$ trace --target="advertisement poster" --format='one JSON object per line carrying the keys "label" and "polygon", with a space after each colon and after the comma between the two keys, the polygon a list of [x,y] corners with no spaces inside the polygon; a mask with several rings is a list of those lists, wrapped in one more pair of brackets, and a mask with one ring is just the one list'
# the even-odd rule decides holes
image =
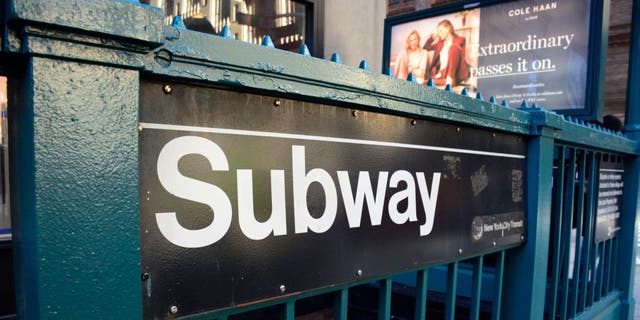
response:
{"label": "advertisement poster", "polygon": [[449,83],[457,93],[466,88],[472,94],[479,91],[486,96],[494,96],[498,101],[505,100],[511,105],[519,105],[524,99],[530,104],[535,103],[549,110],[585,108],[585,96],[587,81],[587,70],[590,6],[587,0],[546,1],[531,0],[504,3],[461,11],[394,25],[391,29],[389,66],[395,77],[406,79],[411,72],[420,84],[425,84],[430,77],[438,88],[443,88]]}

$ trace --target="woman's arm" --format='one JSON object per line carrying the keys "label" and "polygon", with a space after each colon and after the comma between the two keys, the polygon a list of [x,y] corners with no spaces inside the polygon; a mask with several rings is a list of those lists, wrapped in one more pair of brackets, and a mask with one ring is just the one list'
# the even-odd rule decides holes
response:
{"label": "woman's arm", "polygon": [[425,78],[426,74],[428,55],[427,50],[423,49],[420,49],[418,55],[419,53],[419,62],[416,69],[413,72],[415,77],[421,80]]}
{"label": "woman's arm", "polygon": [[440,41],[437,35],[432,34],[427,40],[423,48],[424,49],[431,51],[436,49],[438,44]]}
{"label": "woman's arm", "polygon": [[396,62],[394,73],[395,77],[401,79],[406,79],[408,75],[408,64],[406,52],[404,49],[397,57]]}

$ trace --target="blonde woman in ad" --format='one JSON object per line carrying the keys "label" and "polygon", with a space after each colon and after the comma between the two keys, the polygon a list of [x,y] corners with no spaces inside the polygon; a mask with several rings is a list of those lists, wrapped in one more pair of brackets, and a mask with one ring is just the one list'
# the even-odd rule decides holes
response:
{"label": "blonde woman in ad", "polygon": [[398,56],[394,73],[397,78],[406,79],[411,72],[418,83],[423,84],[425,80],[425,76],[427,64],[427,50],[420,48],[420,36],[416,30],[412,30],[407,37],[405,41],[405,48]]}

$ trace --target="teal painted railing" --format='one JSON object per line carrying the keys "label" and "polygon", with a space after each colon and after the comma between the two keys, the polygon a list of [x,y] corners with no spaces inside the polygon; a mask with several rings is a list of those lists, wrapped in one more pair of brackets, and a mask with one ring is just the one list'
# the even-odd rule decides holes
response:
{"label": "teal painted railing", "polygon": [[[292,319],[303,316],[316,319],[332,318],[337,319],[390,319],[392,315],[398,319],[428,319],[436,316],[448,319],[470,318],[475,319],[500,319],[501,295],[503,283],[501,278],[504,266],[505,249],[472,258],[435,266],[393,276],[372,279],[297,295],[293,297],[244,307],[237,307],[213,313],[185,317],[185,319],[246,319],[273,318]],[[308,302],[311,297],[323,297],[320,301]],[[489,282],[490,287],[483,287],[483,281]],[[362,297],[370,298],[363,304]],[[460,283],[461,277],[466,280],[464,284]],[[404,276],[400,281],[397,276]]]}
{"label": "teal painted railing", "polygon": [[623,156],[610,154],[596,150],[583,149],[566,145],[559,145],[555,147],[553,201],[551,231],[552,236],[549,254],[550,267],[548,273],[547,305],[546,314],[548,318],[574,318],[608,296],[619,297],[619,292],[615,287],[616,265],[619,254],[619,238],[615,237],[598,243],[595,236],[599,166],[603,157],[622,163]]}
{"label": "teal painted railing", "polygon": [[[218,319],[293,318],[314,312],[338,319],[375,318],[428,318],[436,314],[452,320],[463,317],[500,319],[583,318],[604,317],[630,319],[634,303],[632,296],[640,170],[637,115],[628,114],[627,136],[527,105],[516,109],[475,97],[400,80],[369,71],[365,61],[357,68],[341,65],[337,54],[329,61],[293,53],[245,43],[229,39],[228,35],[214,36],[185,30],[179,23],[164,27],[162,10],[129,1],[60,1],[6,0],[2,2],[0,73],[9,77],[10,103],[11,193],[18,318],[30,319],[141,318],[139,166],[138,129],[140,82],[155,80],[242,91],[402,116],[411,119],[426,119],[514,134],[526,141],[526,175],[527,237],[523,245],[339,285],[295,294],[265,302],[182,316],[186,319]],[[624,192],[620,232],[612,239],[594,243],[597,173],[603,158],[624,162]],[[632,109],[637,110],[636,97],[631,97]],[[636,79],[638,71],[631,71],[630,78]],[[639,80],[629,84],[637,90]]]}

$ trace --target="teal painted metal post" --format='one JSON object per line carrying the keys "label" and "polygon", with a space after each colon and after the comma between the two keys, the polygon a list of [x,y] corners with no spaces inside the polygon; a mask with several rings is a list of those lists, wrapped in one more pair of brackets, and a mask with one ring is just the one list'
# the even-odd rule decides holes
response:
{"label": "teal painted metal post", "polygon": [[504,272],[505,250],[502,250],[496,254],[496,264],[494,274],[494,281],[492,302],[491,319],[494,320],[502,319],[501,316],[501,308],[503,297],[503,284]]}
{"label": "teal painted metal post", "polygon": [[379,281],[380,288],[379,289],[379,293],[378,320],[389,320],[391,317],[391,308],[392,286],[392,278],[386,278]]}
{"label": "teal painted metal post", "polygon": [[595,1],[596,23],[592,26],[597,34],[595,43],[598,43],[599,49],[595,51],[593,45],[590,49],[592,50],[591,55],[593,56],[590,61],[593,68],[597,67],[598,69],[594,76],[590,99],[593,99],[591,108],[595,108],[596,119],[602,119],[604,109],[606,64],[608,47],[608,39],[610,8],[610,0],[601,0],[599,1]]}
{"label": "teal painted metal post", "polygon": [[1,62],[21,69],[11,78],[10,141],[10,169],[18,319],[85,319],[94,318],[117,319],[137,319],[142,317],[140,265],[138,174],[138,119],[139,71],[145,67],[147,53],[162,44],[163,13],[161,9],[123,1],[98,1],[90,4],[83,0],[53,1],[10,0],[2,1],[7,33],[19,35],[3,38],[1,55],[10,52],[14,55],[0,57]]}
{"label": "teal painted metal post", "polygon": [[625,118],[626,122],[625,129],[626,134],[637,140],[640,135],[640,95],[638,91],[640,88],[640,61],[632,58],[640,56],[640,0],[634,0],[632,13],[631,28],[630,48],[628,73],[627,90],[627,105]]}
{"label": "teal painted metal post", "polygon": [[577,154],[576,148],[569,148],[569,152],[568,167],[565,172],[565,185],[563,195],[564,197],[562,215],[562,224],[560,242],[559,246],[561,254],[561,270],[560,274],[563,275],[560,280],[559,289],[559,312],[561,320],[567,318],[570,285],[569,287],[569,279],[570,249],[571,235],[573,223],[574,203],[575,186],[576,182],[575,178]]}
{"label": "teal painted metal post", "polygon": [[574,318],[578,311],[578,300],[580,291],[581,292],[585,290],[581,286],[581,270],[584,259],[582,259],[583,255],[582,249],[583,245],[580,240],[583,233],[584,202],[585,194],[586,193],[581,191],[586,189],[586,176],[587,154],[586,150],[581,150],[578,154],[580,174],[579,175],[579,181],[577,185],[577,195],[576,224],[576,231],[573,274],[572,277],[573,290],[570,296],[569,307],[569,315]]}
{"label": "teal painted metal post", "polygon": [[550,231],[550,220],[553,154],[554,142],[550,135],[550,128],[542,127],[542,135],[529,138],[527,149],[527,211],[527,237],[525,245],[509,251],[505,263],[504,283],[505,283],[502,315],[504,319],[542,319],[544,311],[547,267]]}
{"label": "teal painted metal post", "polygon": [[427,285],[428,281],[428,268],[417,271],[416,278],[416,291],[415,314],[415,320],[425,320],[426,318],[427,307],[428,289]]}
{"label": "teal painted metal post", "polygon": [[548,305],[547,312],[550,314],[556,314],[558,295],[558,289],[560,281],[561,251],[560,246],[562,235],[562,228],[563,223],[562,216],[562,212],[564,197],[563,198],[565,183],[565,155],[567,150],[565,146],[561,146],[556,149],[557,155],[557,166],[558,168],[554,177],[556,186],[553,190],[553,204],[551,215],[551,244],[553,244],[550,248],[550,273],[549,275],[550,281],[547,300]]}
{"label": "teal painted metal post", "polygon": [[340,290],[335,293],[334,312],[334,319],[341,320],[348,320],[348,287]]}
{"label": "teal painted metal post", "polygon": [[11,131],[12,146],[11,175],[16,261],[16,287],[18,291],[18,317],[22,319],[88,319],[92,318],[133,319],[142,317],[140,278],[138,183],[138,73],[134,71],[42,58],[30,58],[20,89],[21,95],[13,101]]}
{"label": "teal painted metal post", "polygon": [[285,303],[282,306],[281,320],[293,320],[295,317],[295,300],[290,300]]}
{"label": "teal painted metal post", "polygon": [[450,320],[455,319],[456,303],[457,294],[458,274],[458,262],[456,261],[449,264],[447,270],[447,287],[445,301],[445,319]]}
{"label": "teal painted metal post", "polygon": [[[595,216],[595,203],[594,203],[596,192],[588,192],[585,221],[586,223],[585,244],[585,258],[583,263],[585,267],[582,281],[579,304],[579,310],[583,310],[586,306],[591,305],[591,299],[587,305],[588,296],[592,296],[590,293],[593,286],[593,282],[589,281],[589,275],[593,276],[593,265],[590,261],[595,261],[593,258],[595,254],[593,247],[596,217]],[[589,152],[588,159],[589,176],[594,178],[597,174],[597,157],[595,152]],[[596,179],[589,179],[588,186],[588,190],[596,190]]]}
{"label": "teal painted metal post", "polygon": [[471,303],[470,319],[479,319],[481,302],[482,277],[483,271],[483,256],[480,256],[473,260],[473,273]]}
{"label": "teal painted metal post", "polygon": [[[623,207],[621,218],[620,248],[621,256],[618,264],[617,285],[623,289],[621,319],[632,319],[634,312],[634,302],[633,292],[635,276],[635,264],[637,236],[639,227],[638,210],[640,203],[640,159],[635,157],[625,162]],[[625,128],[626,133],[631,139],[640,140],[640,61],[636,58],[640,53],[640,0],[633,0],[632,22],[627,89],[626,123]]]}
{"label": "teal painted metal post", "polygon": [[620,217],[621,230],[619,235],[620,247],[620,252],[617,275],[617,286],[622,289],[622,309],[621,314],[623,319],[633,319],[634,307],[635,299],[634,301],[633,292],[635,276],[635,261],[637,240],[638,224],[638,207],[640,203],[640,158],[636,157],[625,163],[624,182],[624,191],[622,213]]}

